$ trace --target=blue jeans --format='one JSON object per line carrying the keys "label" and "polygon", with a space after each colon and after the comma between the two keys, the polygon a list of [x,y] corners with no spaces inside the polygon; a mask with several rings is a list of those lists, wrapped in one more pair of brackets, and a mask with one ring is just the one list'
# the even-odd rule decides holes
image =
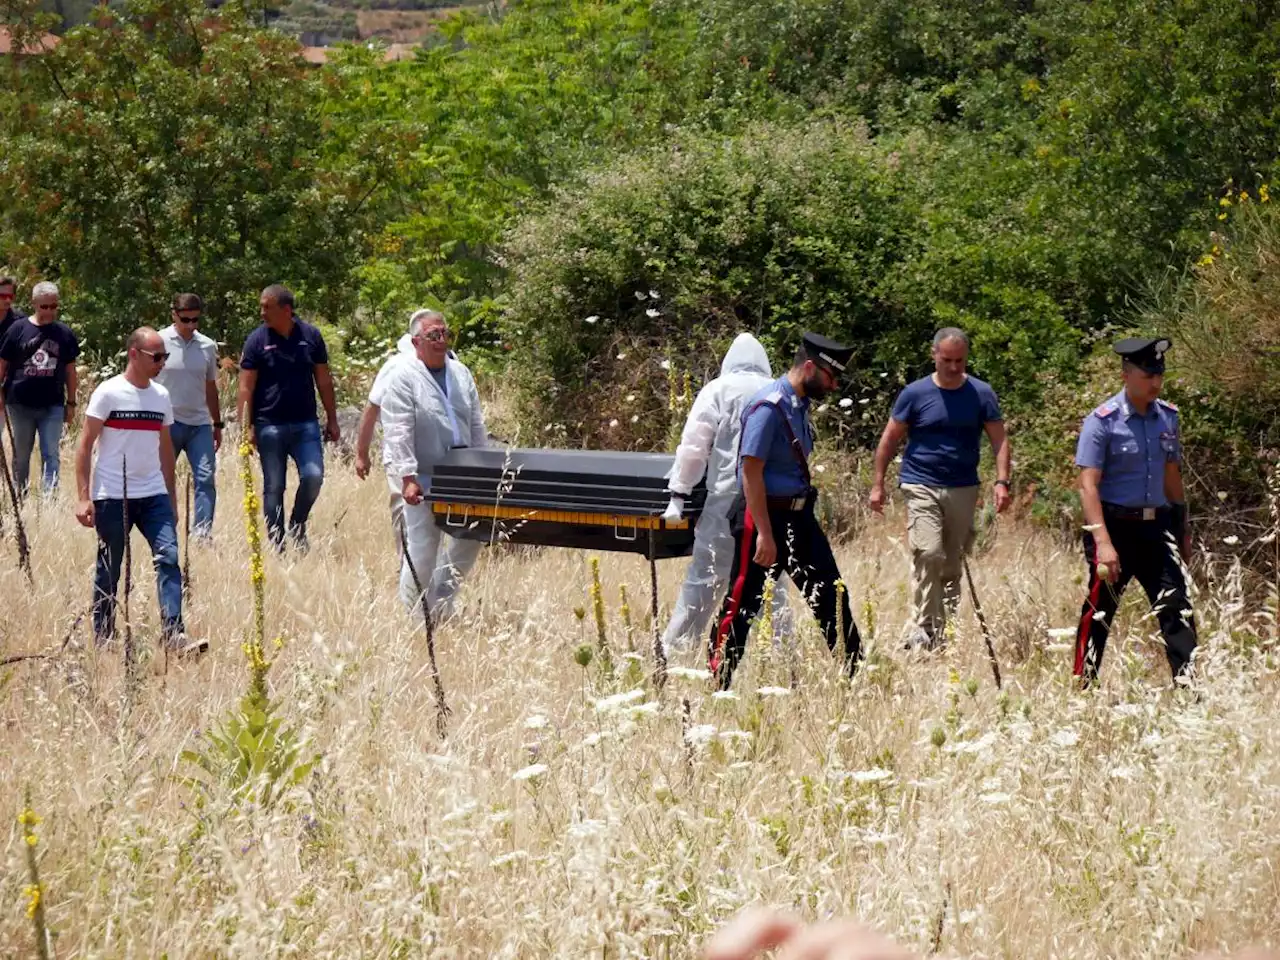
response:
{"label": "blue jeans", "polygon": [[48,407],[29,407],[11,403],[6,408],[13,432],[14,458],[14,480],[18,489],[25,492],[29,484],[31,458],[38,434],[42,466],[43,491],[50,492],[58,487],[60,461],[59,445],[63,429],[64,407],[60,405]]}
{"label": "blue jeans", "polygon": [[[151,548],[156,575],[164,638],[171,645],[184,629],[182,619],[182,584],[175,516],[169,496],[164,495],[128,499],[129,528],[139,528]],[[112,637],[115,631],[116,596],[127,534],[124,522],[124,501],[120,499],[103,499],[94,501],[98,546],[93,599],[93,625],[95,638],[100,643]]]}
{"label": "blue jeans", "polygon": [[285,532],[284,518],[287,460],[292,458],[299,475],[299,485],[289,519],[288,533],[301,546],[306,547],[306,522],[323,484],[324,466],[321,433],[318,421],[283,424],[255,424],[256,441],[263,473],[263,493],[264,513],[270,541],[279,549],[283,548]]}
{"label": "blue jeans", "polygon": [[212,424],[190,425],[176,422],[169,429],[176,457],[185,452],[192,471],[194,483],[194,534],[199,537],[208,537],[211,533],[216,505],[214,433]]}

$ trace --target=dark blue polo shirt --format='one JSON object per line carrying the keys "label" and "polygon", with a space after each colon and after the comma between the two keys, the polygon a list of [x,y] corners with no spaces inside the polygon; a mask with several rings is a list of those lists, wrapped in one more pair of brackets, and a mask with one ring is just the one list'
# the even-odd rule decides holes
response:
{"label": "dark blue polo shirt", "polygon": [[245,341],[240,364],[242,369],[257,371],[257,379],[252,401],[252,419],[254,423],[277,425],[315,421],[317,417],[314,371],[316,364],[328,364],[327,348],[318,328],[295,318],[294,326],[287,338],[263,325],[254,330]]}

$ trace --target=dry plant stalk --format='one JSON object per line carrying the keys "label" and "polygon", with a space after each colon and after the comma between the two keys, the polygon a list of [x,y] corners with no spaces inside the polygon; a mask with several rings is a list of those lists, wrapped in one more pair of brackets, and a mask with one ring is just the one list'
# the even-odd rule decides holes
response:
{"label": "dry plant stalk", "polygon": [[130,611],[130,598],[132,581],[131,548],[131,539],[127,471],[127,457],[122,454],[122,519],[124,534],[123,556],[124,572],[123,605],[124,627],[124,658],[127,708],[131,709],[135,699],[138,680],[137,657],[133,638]]}
{"label": "dry plant stalk", "polygon": [[651,529],[649,537],[649,559],[651,595],[651,622],[653,633],[653,645],[655,664],[654,683],[659,694],[664,690],[668,679],[668,662],[658,616],[658,583],[655,553],[657,544],[654,533]]}
{"label": "dry plant stalk", "polygon": [[244,646],[251,673],[250,694],[264,704],[267,700],[266,676],[271,664],[265,655],[265,572],[259,516],[260,502],[254,486],[251,458],[252,448],[246,438],[239,446],[241,480],[245,491],[242,503],[245,520],[246,537],[249,553],[254,618],[251,633]]}
{"label": "dry plant stalk", "polygon": [[191,511],[192,507],[192,476],[188,471],[185,487],[184,534],[184,553],[182,575],[182,589],[184,601],[189,603],[192,595],[192,584],[190,572]]}
{"label": "dry plant stalk", "polygon": [[590,561],[591,579],[590,593],[597,633],[598,646],[601,653],[607,655],[609,650],[607,639],[606,616],[599,570],[600,566],[598,557],[592,557]]}
{"label": "dry plant stalk", "polygon": [[1002,689],[1002,677],[997,657],[991,637],[990,629],[978,598],[969,566],[967,558],[963,558],[964,572],[969,588],[971,598],[984,640],[988,657],[997,689]]}
{"label": "dry plant stalk", "polygon": [[[0,444],[0,467],[14,513],[16,543],[18,548],[20,565],[27,577],[29,584],[34,583],[30,556],[30,547],[21,513],[20,499],[13,480],[8,457],[2,441]],[[13,429],[9,426],[10,438]],[[7,417],[5,425],[9,425]]]}
{"label": "dry plant stalk", "polygon": [[437,705],[437,731],[439,738],[444,739],[447,732],[448,718],[452,713],[447,703],[437,660],[434,641],[434,624],[428,604],[427,596],[409,552],[405,529],[403,525],[399,531],[402,549],[402,557],[408,568],[415,586],[424,622],[430,668]]}

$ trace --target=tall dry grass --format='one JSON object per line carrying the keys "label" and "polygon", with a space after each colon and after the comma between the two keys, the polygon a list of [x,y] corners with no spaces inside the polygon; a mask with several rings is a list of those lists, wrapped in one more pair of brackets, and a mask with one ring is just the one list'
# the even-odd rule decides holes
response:
{"label": "tall dry grass", "polygon": [[[649,653],[629,654],[616,598],[627,586],[636,636],[649,637],[646,564],[641,558],[606,554],[599,568],[613,672],[577,654],[598,644],[591,604],[588,556],[570,551],[488,550],[464,589],[461,615],[435,633],[453,714],[447,741],[437,739],[422,623],[396,601],[394,553],[381,481],[360,482],[334,461],[314,517],[309,556],[266,557],[266,636],[286,638],[269,676],[277,708],[321,759],[302,784],[268,807],[237,801],[228,787],[199,804],[181,759],[241,701],[248,675],[241,643],[254,617],[234,462],[223,454],[214,546],[192,550],[196,589],[186,623],[213,643],[202,662],[168,665],[152,656],[133,712],[122,722],[122,657],[118,649],[22,662],[2,672],[0,810],[9,811],[0,883],[0,955],[35,956],[21,814],[27,789],[38,816],[41,900],[57,957],[690,957],[711,928],[752,900],[789,905],[811,916],[854,913],[915,946],[985,957],[1166,957],[1276,937],[1280,903],[1280,763],[1275,625],[1224,567],[1196,597],[1202,632],[1202,699],[1171,692],[1153,621],[1138,598],[1126,603],[1107,654],[1102,689],[1080,695],[1070,681],[1070,641],[1047,636],[1077,618],[1083,565],[1075,550],[1023,531],[1004,530],[973,570],[1004,661],[1005,694],[997,694],[968,605],[950,650],[918,660],[897,649],[908,596],[901,512],[837,551],[859,621],[878,624],[868,664],[850,687],[804,616],[796,656],[753,644],[730,697],[714,697],[692,658],[676,659],[663,696],[646,686]],[[18,573],[12,542],[3,545],[5,611],[1,654],[54,649],[89,601],[94,536],[76,525],[67,495],[29,510],[35,586]],[[145,545],[138,541],[133,618],[142,649],[153,649],[159,627]],[[663,610],[672,603],[683,564],[662,563]]]}

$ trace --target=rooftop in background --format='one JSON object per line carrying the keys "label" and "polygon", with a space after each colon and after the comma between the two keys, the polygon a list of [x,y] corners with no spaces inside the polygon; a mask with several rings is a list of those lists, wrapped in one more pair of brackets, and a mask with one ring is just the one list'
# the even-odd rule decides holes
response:
{"label": "rooftop in background", "polygon": [[[388,45],[384,53],[384,60],[388,62],[410,59],[414,57],[417,45],[396,43]],[[309,63],[320,65],[327,63],[331,52],[335,48],[327,47],[303,46],[300,52],[300,56]]]}
{"label": "rooftop in background", "polygon": [[[52,50],[60,42],[58,37],[52,34],[46,33],[40,35],[33,41],[29,41],[23,49],[17,52],[21,55],[39,55]],[[14,52],[13,47],[13,39],[8,29],[0,26],[0,55],[8,55]]]}

